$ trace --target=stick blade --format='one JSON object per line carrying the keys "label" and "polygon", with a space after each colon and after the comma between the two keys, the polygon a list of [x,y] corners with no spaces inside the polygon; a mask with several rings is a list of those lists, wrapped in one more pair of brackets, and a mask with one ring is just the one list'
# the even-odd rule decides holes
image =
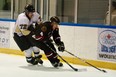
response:
{"label": "stick blade", "polygon": [[78,72],[83,72],[88,70],[85,68],[80,68],[82,69],[77,69]]}
{"label": "stick blade", "polygon": [[106,70],[100,70],[103,71],[104,73],[108,73],[107,72]]}

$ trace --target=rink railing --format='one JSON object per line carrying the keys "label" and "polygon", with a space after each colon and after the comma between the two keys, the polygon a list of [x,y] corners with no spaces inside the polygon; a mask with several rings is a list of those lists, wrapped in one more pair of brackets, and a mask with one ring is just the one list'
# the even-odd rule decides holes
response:
{"label": "rink railing", "polygon": [[[60,29],[60,33],[61,37],[64,42],[66,49],[77,56],[82,58],[90,62],[95,64],[96,66],[104,68],[114,69],[116,70],[116,36],[116,26],[97,25],[87,24],[83,24],[65,23],[61,23],[59,27]],[[12,37],[13,37],[13,29],[15,25],[16,20],[6,19],[0,19],[0,52],[3,53],[7,53],[12,54],[10,53],[23,55],[24,54],[20,51],[18,47],[14,41]],[[66,53],[61,53],[59,52],[60,56],[61,55],[67,60],[72,63],[85,65],[84,63],[78,60],[73,58],[73,57]]]}

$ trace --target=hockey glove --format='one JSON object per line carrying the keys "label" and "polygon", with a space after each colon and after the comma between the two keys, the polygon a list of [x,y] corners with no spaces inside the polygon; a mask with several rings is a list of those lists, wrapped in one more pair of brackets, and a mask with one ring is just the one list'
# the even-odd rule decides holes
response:
{"label": "hockey glove", "polygon": [[35,28],[33,24],[31,24],[28,28],[28,30],[34,32]]}
{"label": "hockey glove", "polygon": [[58,50],[62,52],[65,50],[65,47],[63,42],[59,42],[61,43],[58,45]]}

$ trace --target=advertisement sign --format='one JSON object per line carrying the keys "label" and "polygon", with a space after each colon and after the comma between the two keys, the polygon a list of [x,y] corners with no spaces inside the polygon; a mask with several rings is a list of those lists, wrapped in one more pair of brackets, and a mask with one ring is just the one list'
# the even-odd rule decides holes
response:
{"label": "advertisement sign", "polygon": [[111,61],[115,61],[116,63],[116,30],[114,29],[99,29],[99,30],[98,34],[99,32],[98,36],[99,34],[98,41],[98,59],[102,60]]}
{"label": "advertisement sign", "polygon": [[0,48],[8,48],[10,45],[10,22],[6,22],[0,21]]}

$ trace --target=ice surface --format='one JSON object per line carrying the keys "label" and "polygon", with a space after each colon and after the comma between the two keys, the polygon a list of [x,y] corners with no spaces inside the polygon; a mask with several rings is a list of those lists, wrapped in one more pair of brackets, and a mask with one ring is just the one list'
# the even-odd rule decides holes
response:
{"label": "ice surface", "polygon": [[112,70],[104,69],[108,72],[106,73],[104,73],[92,67],[82,66],[70,64],[74,67],[79,69],[80,71],[77,72],[71,69],[68,65],[64,63],[64,67],[57,69],[53,67],[52,66],[49,61],[45,60],[44,61],[43,67],[42,65],[37,65],[35,66],[27,64],[24,56],[11,55],[5,54],[0,54],[0,77],[116,77],[116,70]]}

